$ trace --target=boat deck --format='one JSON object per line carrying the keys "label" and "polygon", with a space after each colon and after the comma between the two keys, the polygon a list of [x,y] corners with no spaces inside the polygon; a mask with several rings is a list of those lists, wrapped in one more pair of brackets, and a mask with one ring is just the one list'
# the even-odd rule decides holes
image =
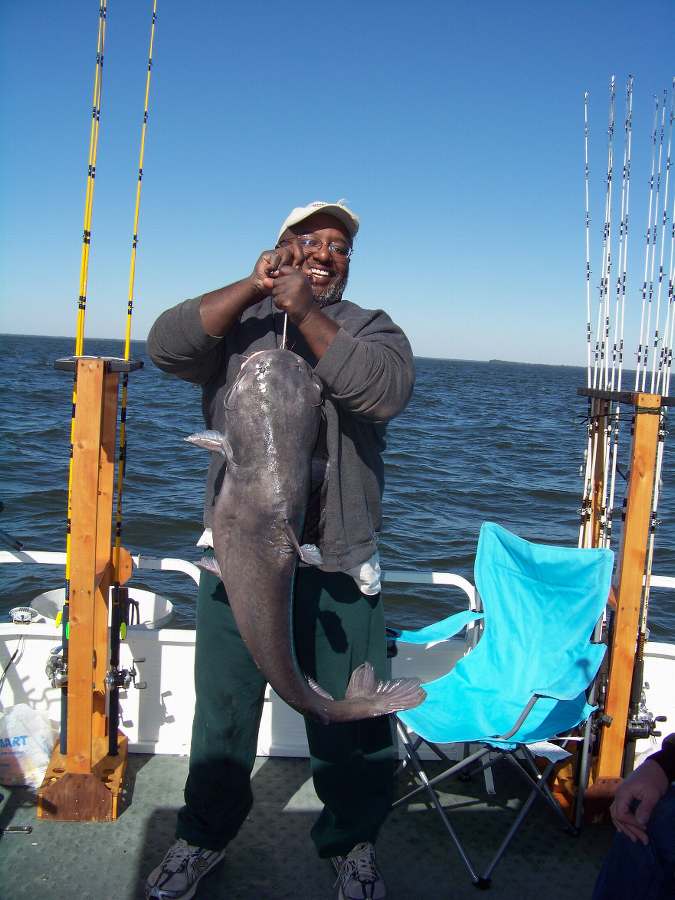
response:
{"label": "boat deck", "polygon": [[[12,825],[32,825],[32,834],[2,834],[0,841],[2,897],[47,900],[141,900],[144,877],[161,859],[172,837],[187,770],[187,757],[130,755],[124,810],[115,823],[67,823],[37,820],[33,801],[25,790],[1,788],[0,829]],[[202,881],[196,900],[329,900],[335,896],[331,864],[317,858],[308,832],[319,808],[310,777],[308,759],[258,758],[252,779],[256,803],[241,832],[229,847],[224,863]],[[612,836],[612,826],[587,826],[578,838],[564,834],[552,812],[539,801],[494,874],[492,888],[485,896],[501,900],[585,900],[591,896],[593,883]],[[378,840],[378,860],[387,882],[389,900],[445,900],[478,897],[436,814],[423,803],[393,810]],[[488,851],[497,847],[524,795],[522,785],[504,768],[495,770],[496,796],[487,795],[481,776],[446,789],[443,804],[456,806],[453,821],[478,867],[489,858]]]}

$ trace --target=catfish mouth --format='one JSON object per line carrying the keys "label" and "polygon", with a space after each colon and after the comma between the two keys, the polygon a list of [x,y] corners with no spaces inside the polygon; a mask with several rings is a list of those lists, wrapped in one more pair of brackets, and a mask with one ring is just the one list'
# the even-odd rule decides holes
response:
{"label": "catfish mouth", "polygon": [[284,348],[278,348],[273,350],[262,350],[256,351],[244,359],[241,365],[235,384],[241,380],[242,376],[250,371],[251,365],[254,361],[261,362],[260,357],[268,356],[268,365],[258,367],[258,371],[268,371],[275,363],[279,363],[288,368],[295,366],[301,368],[305,367],[310,370],[309,364],[301,357],[296,354],[292,351]]}
{"label": "catfish mouth", "polygon": [[231,409],[236,406],[235,395],[245,379],[260,382],[262,392],[266,392],[265,377],[272,369],[283,370],[287,372],[296,369],[305,374],[308,381],[312,382],[318,394],[310,399],[310,405],[320,405],[322,396],[322,387],[308,362],[294,352],[283,348],[256,351],[243,360],[238,375],[225,396],[224,404],[227,409]]}

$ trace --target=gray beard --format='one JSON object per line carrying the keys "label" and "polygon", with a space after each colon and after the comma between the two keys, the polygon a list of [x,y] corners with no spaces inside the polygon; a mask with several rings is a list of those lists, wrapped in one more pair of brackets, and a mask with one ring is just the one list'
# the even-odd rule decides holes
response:
{"label": "gray beard", "polygon": [[347,275],[341,277],[337,277],[329,284],[324,288],[314,294],[314,301],[322,309],[330,305],[333,305],[341,300],[347,283]]}

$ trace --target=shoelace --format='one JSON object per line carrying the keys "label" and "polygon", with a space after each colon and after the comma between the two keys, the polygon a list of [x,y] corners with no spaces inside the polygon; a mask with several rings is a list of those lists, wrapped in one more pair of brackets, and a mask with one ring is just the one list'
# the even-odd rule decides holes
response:
{"label": "shoelace", "polygon": [[165,870],[171,872],[178,872],[185,864],[187,860],[192,854],[190,847],[186,842],[178,844],[173,850],[171,854],[165,862],[164,867]]}
{"label": "shoelace", "polygon": [[362,883],[375,883],[379,876],[375,864],[375,858],[373,848],[366,844],[356,846],[343,860],[340,866],[334,886],[341,882],[343,886],[351,876],[355,875],[357,880]]}

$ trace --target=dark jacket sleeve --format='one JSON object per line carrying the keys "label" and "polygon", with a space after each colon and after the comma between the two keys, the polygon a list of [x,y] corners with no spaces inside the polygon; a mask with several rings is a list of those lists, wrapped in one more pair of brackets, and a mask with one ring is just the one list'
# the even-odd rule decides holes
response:
{"label": "dark jacket sleeve", "polygon": [[199,311],[201,296],[180,303],[161,314],[152,326],[147,339],[147,350],[152,360],[161,370],[193,383],[206,384],[222,365],[223,339],[206,334],[203,328]]}
{"label": "dark jacket sleeve", "polygon": [[658,763],[664,771],[669,781],[675,781],[675,732],[664,739],[661,750],[647,758]]}
{"label": "dark jacket sleeve", "polygon": [[410,398],[414,385],[415,375],[413,355],[409,342],[399,327],[382,310],[362,310],[350,304],[352,310],[358,310],[357,314],[337,321],[341,328],[316,366],[315,371],[336,403],[353,415],[374,423],[386,423],[404,409]]}

